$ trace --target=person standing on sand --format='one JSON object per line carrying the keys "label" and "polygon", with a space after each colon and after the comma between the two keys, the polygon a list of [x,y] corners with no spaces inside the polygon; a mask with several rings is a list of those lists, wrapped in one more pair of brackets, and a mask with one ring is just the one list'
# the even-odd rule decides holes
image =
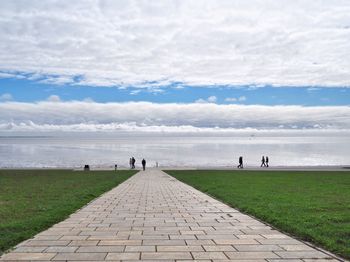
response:
{"label": "person standing on sand", "polygon": [[265,158],[266,157],[262,156],[261,165],[262,168],[263,166],[266,167]]}
{"label": "person standing on sand", "polygon": [[146,160],[144,159],[143,158],[142,163],[143,171],[145,171],[146,165]]}
{"label": "person standing on sand", "polygon": [[267,155],[265,159],[266,167],[269,167],[269,163],[268,165],[269,162],[269,159]]}
{"label": "person standing on sand", "polygon": [[243,168],[243,158],[241,155],[239,158],[239,166],[238,164],[237,168]]}

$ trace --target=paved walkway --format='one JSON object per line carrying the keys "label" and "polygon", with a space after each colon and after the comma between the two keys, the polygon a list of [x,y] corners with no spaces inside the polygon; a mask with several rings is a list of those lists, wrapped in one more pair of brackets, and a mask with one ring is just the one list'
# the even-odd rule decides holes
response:
{"label": "paved walkway", "polygon": [[10,253],[3,255],[1,260],[54,261],[136,261],[140,260],[155,261],[226,261],[230,260],[239,261],[305,261],[323,260],[332,261],[331,257],[279,232],[248,216],[243,214],[175,179],[158,170],[150,170],[139,173],[70,216],[69,218],[19,245]]}

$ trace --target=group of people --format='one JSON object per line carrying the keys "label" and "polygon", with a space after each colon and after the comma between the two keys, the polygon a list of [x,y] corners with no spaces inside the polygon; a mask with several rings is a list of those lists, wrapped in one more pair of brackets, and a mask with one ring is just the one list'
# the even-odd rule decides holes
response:
{"label": "group of people", "polygon": [[[261,163],[261,167],[269,167],[269,160],[268,156],[262,156]],[[239,158],[239,166],[238,164],[237,168],[243,168],[243,158],[241,155]]]}
{"label": "group of people", "polygon": [[130,169],[135,169],[135,163],[136,161],[134,157],[131,157],[129,160]]}
{"label": "group of people", "polygon": [[[130,169],[135,169],[135,165],[136,161],[134,157],[131,157],[129,160]],[[146,165],[146,160],[144,159],[142,159],[141,163],[144,171],[145,171]]]}

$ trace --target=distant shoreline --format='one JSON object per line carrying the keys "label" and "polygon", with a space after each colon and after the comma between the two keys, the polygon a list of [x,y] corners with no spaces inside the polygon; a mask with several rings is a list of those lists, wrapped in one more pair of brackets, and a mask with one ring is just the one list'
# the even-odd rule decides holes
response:
{"label": "distant shoreline", "polygon": [[[350,165],[342,165],[332,166],[327,165],[323,166],[271,166],[267,168],[263,167],[255,166],[247,166],[242,169],[239,169],[233,166],[172,166],[147,167],[150,169],[171,170],[232,170],[236,170],[267,171],[350,171]],[[0,167],[0,170],[73,170],[78,171],[83,170],[83,167]],[[91,171],[114,171],[114,166],[96,166],[90,165]],[[118,170],[128,170],[131,168],[123,167],[118,167]],[[141,168],[137,166],[136,170],[140,170]]]}

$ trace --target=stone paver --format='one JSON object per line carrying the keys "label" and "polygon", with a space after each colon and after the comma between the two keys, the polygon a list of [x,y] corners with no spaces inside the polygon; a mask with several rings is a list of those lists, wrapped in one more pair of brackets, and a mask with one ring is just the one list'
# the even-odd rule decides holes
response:
{"label": "stone paver", "polygon": [[203,261],[246,261],[290,261],[308,262],[315,261],[337,261],[332,257],[278,231],[180,182],[159,170],[149,170],[139,173],[110,191],[106,193],[72,215],[67,219],[40,233],[33,238],[18,245],[13,251],[2,256],[0,261],[159,261]]}

